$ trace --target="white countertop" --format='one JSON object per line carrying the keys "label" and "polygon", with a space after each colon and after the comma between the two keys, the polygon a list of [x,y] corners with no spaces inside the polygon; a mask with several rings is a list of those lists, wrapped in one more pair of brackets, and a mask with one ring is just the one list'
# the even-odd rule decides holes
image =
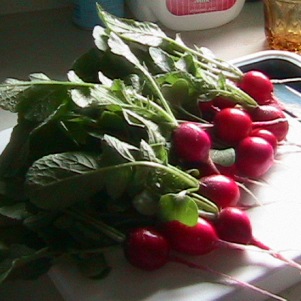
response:
{"label": "white countertop", "polygon": [[[42,72],[54,79],[65,78],[65,75],[75,59],[89,49],[93,45],[92,32],[76,27],[72,22],[72,8],[66,8],[0,16],[0,82],[9,76],[25,80],[30,73]],[[223,26],[214,29],[181,33],[183,40],[192,45],[208,47],[219,57],[226,60],[233,59],[267,49],[264,32],[263,19],[263,10],[261,1],[246,3],[240,15],[233,21]],[[0,289],[0,301],[62,301],[60,295],[47,276],[33,282],[21,282],[4,284]],[[16,124],[16,116],[0,109],[0,131]],[[288,300],[293,301],[300,301],[301,290],[292,289],[287,292]],[[169,34],[174,35],[172,31],[166,30]]]}

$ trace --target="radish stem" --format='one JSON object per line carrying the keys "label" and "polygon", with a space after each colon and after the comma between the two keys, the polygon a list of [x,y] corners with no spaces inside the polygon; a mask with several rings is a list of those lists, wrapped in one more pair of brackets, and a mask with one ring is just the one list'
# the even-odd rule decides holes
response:
{"label": "radish stem", "polygon": [[194,263],[178,257],[177,256],[173,256],[171,255],[169,259],[174,262],[183,264],[190,268],[192,268],[205,271],[217,276],[222,277],[228,280],[229,281],[234,283],[241,287],[246,288],[248,288],[259,293],[272,298],[276,300],[285,301],[286,301],[286,299],[280,296],[274,294],[268,291],[251,284],[235,278],[231,276],[213,269],[205,265],[197,264]]}

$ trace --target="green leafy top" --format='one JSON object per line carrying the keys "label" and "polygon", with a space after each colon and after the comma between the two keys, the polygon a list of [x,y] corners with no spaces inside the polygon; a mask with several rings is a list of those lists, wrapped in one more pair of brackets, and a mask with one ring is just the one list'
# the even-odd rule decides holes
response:
{"label": "green leafy top", "polygon": [[[106,12],[97,4],[99,14],[107,28],[96,26],[93,32],[95,47],[77,59],[63,81],[52,80],[42,73],[29,75],[29,80],[6,79],[0,86],[0,108],[18,114],[18,123],[14,128],[9,143],[0,157],[0,220],[4,220],[6,227],[0,229],[0,282],[6,280],[21,268],[29,269],[32,275],[37,276],[51,266],[52,260],[61,255],[69,255],[77,260],[81,269],[94,278],[105,276],[109,268],[102,253],[103,249],[123,242],[128,229],[136,225],[148,225],[175,219],[192,226],[197,222],[199,210],[216,215],[218,208],[211,201],[197,194],[200,180],[182,167],[174,165],[172,154],[172,135],[183,117],[192,120],[198,119],[195,108],[199,101],[207,100],[219,95],[228,96],[242,106],[251,107],[256,106],[256,102],[232,83],[243,75],[238,68],[217,58],[205,48],[189,48],[177,34],[175,39],[170,38],[155,24],[118,18]],[[232,164],[234,156],[232,149],[211,151],[211,158],[220,164]],[[99,263],[94,271],[92,267],[96,259]],[[35,265],[35,273],[29,267],[33,261]],[[144,205],[152,208],[141,209]],[[20,253],[15,252],[20,245]]]}

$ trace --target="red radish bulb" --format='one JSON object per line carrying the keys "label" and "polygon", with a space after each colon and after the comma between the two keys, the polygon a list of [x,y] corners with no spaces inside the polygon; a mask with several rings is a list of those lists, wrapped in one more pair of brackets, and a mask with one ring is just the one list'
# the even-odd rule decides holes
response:
{"label": "red radish bulb", "polygon": [[253,178],[259,178],[265,174],[272,166],[274,162],[274,150],[272,146],[267,141],[260,137],[253,137],[249,136],[242,140],[238,145],[236,149],[236,162],[235,164],[238,171],[242,176]]}
{"label": "red radish bulb", "polygon": [[170,248],[169,244],[165,237],[160,234],[159,232],[152,228],[137,228],[129,234],[129,235],[124,248],[125,255],[128,260],[132,265],[145,270],[149,270],[149,271],[158,269],[165,265],[168,261]]}
{"label": "red radish bulb", "polygon": [[258,129],[254,129],[251,133],[250,136],[260,137],[264,139],[273,147],[274,151],[276,151],[278,144],[278,143],[277,139],[273,133],[265,129],[261,128],[256,128]]}
{"label": "red radish bulb", "polygon": [[255,70],[253,70],[244,74],[242,78],[238,84],[238,87],[254,98],[255,101],[260,105],[268,103],[271,99],[274,88],[273,84],[269,78],[263,73],[259,71]]}
{"label": "red radish bulb", "polygon": [[210,176],[208,175],[218,174],[220,173],[216,166],[207,162],[202,162],[204,163],[199,163],[197,167],[199,174],[198,176],[201,177]]}
{"label": "red radish bulb", "polygon": [[218,110],[214,105],[213,107],[213,101],[211,100],[209,101],[200,101],[198,102],[198,106],[200,113],[201,117],[206,120],[209,121],[211,121],[215,115]]}
{"label": "red radish bulb", "polygon": [[219,139],[227,144],[232,145],[236,145],[239,141],[248,136],[252,129],[252,121],[248,113],[238,108],[226,108],[218,112],[215,117],[213,122],[214,126],[214,131],[216,135]]}
{"label": "red radish bulb", "polygon": [[184,254],[193,255],[201,255],[209,253],[217,247],[218,238],[214,228],[209,222],[202,218],[200,218],[198,222],[195,226],[188,226],[178,221],[171,221],[164,224],[163,228],[163,232],[167,238],[169,242],[172,249]]}
{"label": "red radish bulb", "polygon": [[215,97],[212,101],[213,101],[213,105],[218,108],[221,109],[233,107],[236,105],[235,101],[234,101],[229,98],[221,96],[217,96],[219,97]]}
{"label": "red radish bulb", "polygon": [[215,228],[220,239],[231,242],[235,243],[248,244],[253,244],[253,239],[251,222],[249,218],[246,213],[238,208],[234,207],[228,207],[224,208],[219,212],[218,217],[215,223]]}
{"label": "red radish bulb", "polygon": [[210,137],[205,130],[196,124],[192,122],[187,122],[180,124],[178,128],[174,131],[173,136],[173,143],[176,155],[178,156],[180,160],[186,163],[196,163],[207,162],[209,158],[209,153],[211,146],[211,141]]}
{"label": "red radish bulb", "polygon": [[238,174],[237,168],[235,163],[229,166],[225,166],[219,165],[217,163],[217,167],[220,172],[220,174],[224,175],[235,180],[236,180],[236,177]]}
{"label": "red radish bulb", "polygon": [[270,292],[248,283],[237,279],[231,276],[215,270],[205,265],[197,264],[195,263],[171,254],[168,241],[160,232],[153,228],[142,228],[144,227],[135,229],[129,234],[124,247],[125,256],[131,265],[144,270],[151,271],[161,268],[169,261],[184,265],[191,268],[207,272],[226,279],[238,285],[243,288],[247,288],[280,301],[285,301],[284,299]]}
{"label": "red radish bulb", "polygon": [[216,232],[219,238],[224,241],[246,245],[252,245],[257,247],[262,250],[271,251],[271,255],[276,258],[280,260],[297,269],[301,270],[301,266],[294,261],[287,258],[273,250],[265,244],[257,239],[253,235],[253,231],[251,221],[247,213],[235,207],[228,207],[222,209],[219,213],[217,218],[215,222],[215,226]]}
{"label": "red radish bulb", "polygon": [[285,114],[282,110],[277,107],[270,105],[262,105],[249,112],[253,121],[253,129],[258,128],[263,128],[270,131],[274,134],[278,141],[284,140],[288,132],[289,128],[289,124]]}
{"label": "red radish bulb", "polygon": [[239,187],[235,181],[231,178],[227,176],[220,174],[212,175],[204,177],[200,179],[200,186],[199,193],[214,202],[218,207],[222,208],[230,206],[236,206],[239,200],[240,196],[240,192]]}
{"label": "red radish bulb", "polygon": [[176,220],[165,223],[162,230],[170,245],[171,249],[187,255],[204,255],[216,249],[226,248],[227,249],[246,250],[246,245],[253,245],[264,251],[268,251],[268,254],[284,262],[290,266],[301,270],[301,265],[287,258],[276,252],[258,240],[253,237],[252,229],[250,220],[246,213],[235,207],[228,207],[221,210],[215,222],[209,222],[201,217],[195,226],[188,226]]}

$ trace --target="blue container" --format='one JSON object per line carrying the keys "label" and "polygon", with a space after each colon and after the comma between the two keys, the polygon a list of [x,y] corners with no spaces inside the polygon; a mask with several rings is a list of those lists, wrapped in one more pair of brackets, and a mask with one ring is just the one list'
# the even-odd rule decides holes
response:
{"label": "blue container", "polygon": [[88,29],[93,29],[97,25],[103,25],[97,13],[96,2],[100,4],[105,10],[114,15],[120,17],[124,17],[124,0],[74,0],[74,10],[73,19],[74,23],[83,28]]}

